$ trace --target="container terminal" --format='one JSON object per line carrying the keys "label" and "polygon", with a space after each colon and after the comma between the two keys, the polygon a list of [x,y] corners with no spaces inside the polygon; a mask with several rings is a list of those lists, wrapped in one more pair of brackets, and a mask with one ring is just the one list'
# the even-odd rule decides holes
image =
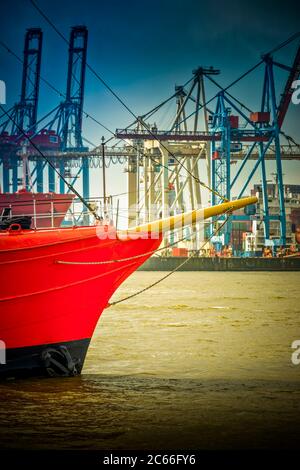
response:
{"label": "container terminal", "polygon": [[[195,455],[195,464],[213,456],[212,450],[271,450],[269,456],[280,455],[272,450],[299,449],[300,349],[299,331],[300,205],[299,159],[300,59],[299,5],[289,1],[268,9],[260,2],[153,2],[142,10],[137,2],[73,2],[17,0],[13,9],[3,1],[3,26],[0,39],[0,218],[0,391],[3,404],[0,413],[0,446],[10,457],[60,459],[102,462],[102,455],[155,455],[164,458],[155,463],[174,463],[173,456]],[[287,453],[281,453],[286,467]]]}
{"label": "container terminal", "polygon": [[[31,215],[33,228],[89,224],[91,216],[80,199],[71,194],[69,184],[76,187],[85,200],[104,218],[111,220],[116,226],[124,224],[131,227],[171,215],[248,196],[258,196],[258,204],[230,215],[225,226],[215,233],[225,220],[226,215],[165,235],[161,251],[146,262],[140,269],[164,270],[179,265],[183,259],[195,258],[181,269],[251,269],[300,270],[300,185],[290,184],[285,178],[282,167],[300,161],[299,136],[289,136],[284,130],[289,108],[297,97],[297,82],[300,72],[300,58],[299,35],[291,39],[295,49],[286,56],[286,63],[277,62],[276,54],[285,44],[262,56],[257,66],[261,73],[261,82],[257,82],[257,94],[260,103],[256,107],[234,96],[231,87],[222,87],[222,72],[213,66],[199,66],[192,71],[190,79],[183,85],[176,85],[169,97],[142,115],[125,128],[114,129],[110,138],[102,138],[101,145],[93,146],[84,136],[84,118],[98,121],[84,110],[84,98],[88,84],[86,77],[88,46],[88,28],[82,25],[71,27],[66,68],[67,72],[66,91],[62,94],[63,100],[43,116],[39,115],[39,91],[41,82],[55,90],[55,85],[48,82],[42,74],[44,32],[39,28],[29,28],[25,33],[23,57],[19,57],[3,42],[1,47],[18,58],[23,68],[20,100],[0,120],[0,202],[1,220],[4,225],[8,210],[14,215]],[[125,209],[120,207],[119,195],[109,195],[107,169],[113,165],[122,167],[127,183]],[[97,196],[91,197],[91,182],[93,175],[97,174]],[[170,123],[167,128],[160,125],[162,115],[166,116],[166,106]],[[216,87],[213,99],[207,99],[207,85]],[[21,127],[31,139],[29,143],[19,131]],[[284,79],[277,80],[277,69],[285,74]],[[39,155],[38,148],[47,156],[48,163]]]}

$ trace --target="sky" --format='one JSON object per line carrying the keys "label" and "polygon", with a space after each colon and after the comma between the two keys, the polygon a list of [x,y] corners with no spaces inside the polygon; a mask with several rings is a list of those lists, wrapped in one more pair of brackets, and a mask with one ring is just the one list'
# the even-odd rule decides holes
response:
{"label": "sky", "polygon": [[[83,24],[89,29],[88,61],[95,69],[136,114],[142,114],[173,93],[175,84],[181,84],[188,80],[197,66],[213,66],[221,70],[218,80],[224,87],[260,60],[261,54],[267,52],[299,30],[300,6],[298,1],[272,1],[214,0],[214,2],[185,0],[118,1],[35,0],[36,2],[64,35],[68,36],[71,26]],[[67,46],[34,8],[29,0],[2,1],[0,39],[18,55],[22,55],[25,29],[31,27],[42,27],[44,34],[42,68],[41,75],[59,89],[65,92],[67,67]],[[87,71],[84,109],[112,130],[126,126],[132,121],[132,117],[95,77]],[[21,84],[21,65],[0,46],[0,79],[6,82],[8,108],[18,100]],[[262,91],[263,69],[258,70],[230,91],[252,109],[258,107]],[[57,105],[61,99],[42,82],[40,93],[39,116],[43,116]],[[300,106],[291,105],[283,129],[300,142],[299,128]],[[108,171],[109,192],[126,190],[126,179],[122,167],[115,166]],[[109,133],[89,120],[84,120],[83,135],[98,146],[102,136],[110,137]],[[299,179],[299,162],[284,164],[285,179],[290,183],[296,183]],[[290,64],[297,44],[293,43],[275,56],[279,62]],[[92,174],[92,193],[99,193],[101,183],[99,173]],[[286,73],[281,71],[277,74],[279,96]],[[217,90],[208,86],[207,97],[213,96]]]}

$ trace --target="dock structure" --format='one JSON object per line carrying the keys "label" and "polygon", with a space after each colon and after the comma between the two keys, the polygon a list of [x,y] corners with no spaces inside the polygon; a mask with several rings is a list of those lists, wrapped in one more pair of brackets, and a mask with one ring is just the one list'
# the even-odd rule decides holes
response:
{"label": "dock structure", "polygon": [[[160,257],[156,256],[148,259],[139,269],[141,271],[172,271],[178,267],[178,271],[234,271],[238,272],[243,271],[264,271],[268,272],[277,271],[300,271],[300,257],[294,258],[273,258],[251,257],[236,257],[232,258],[218,257],[191,257],[188,263],[183,264],[185,257],[178,257],[174,256],[170,257]],[[179,267],[180,263],[184,266]]]}

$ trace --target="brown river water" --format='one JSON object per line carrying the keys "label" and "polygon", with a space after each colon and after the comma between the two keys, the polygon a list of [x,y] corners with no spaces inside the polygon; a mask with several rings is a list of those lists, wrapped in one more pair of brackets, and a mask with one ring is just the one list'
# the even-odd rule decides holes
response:
{"label": "brown river water", "polygon": [[[299,273],[217,272],[178,272],[154,288],[128,301],[105,310],[100,320],[89,350],[82,377],[61,379],[36,379],[3,382],[0,386],[1,399],[0,418],[0,448],[45,449],[190,449],[300,447],[300,365],[293,365],[291,343],[300,338],[300,316]],[[115,300],[146,286],[164,274],[160,272],[136,272],[114,295]]]}

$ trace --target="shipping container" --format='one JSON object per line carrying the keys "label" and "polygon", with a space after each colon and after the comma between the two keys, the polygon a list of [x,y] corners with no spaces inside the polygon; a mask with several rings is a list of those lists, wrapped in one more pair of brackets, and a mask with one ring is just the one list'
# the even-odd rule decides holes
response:
{"label": "shipping container", "polygon": [[268,112],[252,112],[250,115],[250,119],[252,122],[261,123],[266,123],[270,122],[270,113]]}
{"label": "shipping container", "polygon": [[231,115],[230,117],[229,115],[229,120],[231,128],[233,128],[237,129],[239,126],[239,117],[237,116]]}
{"label": "shipping container", "polygon": [[188,249],[186,248],[180,248],[176,247],[172,249],[172,256],[179,257],[187,257],[188,255]]}

